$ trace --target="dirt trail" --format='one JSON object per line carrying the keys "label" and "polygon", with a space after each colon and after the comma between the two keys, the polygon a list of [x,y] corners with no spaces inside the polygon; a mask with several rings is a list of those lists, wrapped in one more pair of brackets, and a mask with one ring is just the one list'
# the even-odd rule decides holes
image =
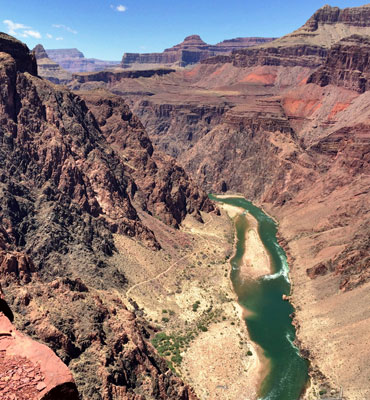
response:
{"label": "dirt trail", "polygon": [[[140,286],[154,281],[158,279],[162,276],[170,272],[173,267],[182,261],[196,254],[196,252],[192,252],[192,253],[186,255],[182,257],[173,263],[164,271],[160,273],[154,277],[138,283],[134,285],[130,288],[128,290],[126,293],[126,297],[128,297],[132,290],[133,290]],[[212,222],[212,216],[210,216],[210,219],[204,224],[203,229],[211,222]],[[207,240],[201,237],[201,235],[197,234],[200,238],[206,241],[208,241]]]}

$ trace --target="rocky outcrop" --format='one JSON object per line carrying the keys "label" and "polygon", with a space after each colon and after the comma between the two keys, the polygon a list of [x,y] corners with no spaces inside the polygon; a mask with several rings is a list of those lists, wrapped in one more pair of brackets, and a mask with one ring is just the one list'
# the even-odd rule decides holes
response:
{"label": "rocky outcrop", "polygon": [[[11,56],[14,61],[16,65],[17,70],[21,72],[28,72],[33,75],[37,75],[37,66],[35,56],[30,53],[28,47],[24,44],[16,39],[4,33],[0,32],[0,53],[4,53]],[[4,55],[0,54],[1,59],[3,60],[3,56]]]}
{"label": "rocky outcrop", "polygon": [[365,36],[353,35],[340,41],[329,50],[327,57],[323,66],[313,73],[308,79],[308,83],[315,83],[321,86],[325,86],[329,84],[340,86],[363,93],[370,88],[370,66],[369,62],[370,52],[370,36]]}
{"label": "rocky outcrop", "polygon": [[71,373],[67,367],[48,347],[37,342],[20,333],[15,328],[4,314],[0,313],[0,375],[2,383],[0,386],[0,393],[2,400],[16,398],[20,400],[61,400],[67,398],[73,400],[79,399],[77,389]]}
{"label": "rocky outcrop", "polygon": [[64,70],[56,63],[50,59],[49,59],[47,54],[45,50],[41,44],[39,44],[32,50],[35,56],[37,61],[38,71],[38,75],[56,84],[67,84],[72,78],[71,74]]}
{"label": "rocky outcrop", "polygon": [[133,200],[139,203],[141,208],[158,217],[167,224],[177,227],[187,214],[193,214],[200,218],[199,210],[210,212],[215,210],[208,197],[203,191],[198,190],[182,168],[176,164],[175,160],[157,151],[153,152],[153,147],[149,138],[138,118],[134,116],[123,99],[103,91],[80,93],[93,113],[107,141],[127,163],[135,180],[136,188],[131,190]]}
{"label": "rocky outcrop", "polygon": [[44,48],[41,44],[37,44],[33,50],[32,50],[36,58],[36,60],[46,58],[48,58],[48,56]]}
{"label": "rocky outcrop", "polygon": [[325,5],[317,11],[314,14],[306,23],[303,27],[308,31],[314,32],[319,29],[320,25],[332,25],[342,23],[346,25],[354,26],[359,27],[370,27],[370,6],[366,5],[362,7],[358,7],[341,9],[337,7],[332,7],[328,5]]}
{"label": "rocky outcrop", "polygon": [[71,373],[67,366],[56,356],[50,348],[35,341],[18,331],[12,323],[13,319],[13,315],[4,298],[4,295],[0,286],[0,382],[0,393],[2,400],[16,398],[22,400],[61,400],[67,398],[72,400],[76,400],[79,398],[76,386]]}
{"label": "rocky outcrop", "polygon": [[62,68],[70,73],[81,72],[87,72],[100,71],[104,70],[108,68],[113,68],[120,65],[118,61],[107,61],[91,58],[85,58],[83,53],[74,47],[73,49],[47,49],[46,52],[49,58],[55,62],[62,67]]}
{"label": "rocky outcrop", "polygon": [[207,58],[220,54],[226,54],[235,49],[238,49],[253,46],[257,44],[269,42],[273,38],[238,38],[224,41],[215,45],[210,45],[206,43],[197,35],[192,35],[185,38],[183,42],[165,50],[161,53],[148,53],[144,54],[136,53],[124,53],[121,64],[124,69],[136,64],[154,64],[175,65],[183,67],[188,65],[195,64]]}

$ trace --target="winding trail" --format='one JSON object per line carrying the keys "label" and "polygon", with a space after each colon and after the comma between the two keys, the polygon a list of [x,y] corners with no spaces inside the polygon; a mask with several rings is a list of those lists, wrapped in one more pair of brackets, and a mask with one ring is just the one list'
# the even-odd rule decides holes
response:
{"label": "winding trail", "polygon": [[[138,283],[134,285],[131,288],[130,287],[126,293],[126,297],[128,297],[131,291],[142,285],[152,282],[158,279],[162,276],[166,274],[176,265],[182,261],[196,254],[197,252],[195,251],[182,257],[173,263],[164,271],[160,273],[154,277]],[[203,225],[203,230],[213,219],[212,215],[210,215],[210,219]],[[207,241],[209,241],[207,239],[203,238],[202,238],[200,234],[196,233],[198,236]]]}

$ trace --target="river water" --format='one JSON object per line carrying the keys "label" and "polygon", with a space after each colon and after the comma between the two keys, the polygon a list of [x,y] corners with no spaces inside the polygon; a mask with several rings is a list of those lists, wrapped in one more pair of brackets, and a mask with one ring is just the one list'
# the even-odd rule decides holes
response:
{"label": "river water", "polygon": [[289,269],[285,252],[278,243],[276,238],[277,228],[276,223],[260,209],[245,199],[236,197],[220,198],[210,194],[212,200],[243,208],[257,219],[259,235],[263,244],[269,253],[272,263],[272,273],[256,280],[240,280],[239,271],[245,249],[244,245],[245,233],[248,227],[248,222],[243,214],[235,218],[235,225],[237,238],[236,251],[230,262],[232,267],[231,277],[239,302],[248,312],[245,319],[251,339],[261,347],[270,364],[268,373],[259,390],[259,399],[268,400],[298,400],[308,380],[308,366],[306,360],[300,357],[298,349],[293,344],[295,337],[295,329],[291,323],[290,315],[294,310],[290,303],[282,300],[282,294],[290,294]]}

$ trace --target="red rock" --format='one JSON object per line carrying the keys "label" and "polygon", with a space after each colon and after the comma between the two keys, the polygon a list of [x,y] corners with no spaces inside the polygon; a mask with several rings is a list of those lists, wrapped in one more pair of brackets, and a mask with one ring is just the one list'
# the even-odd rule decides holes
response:
{"label": "red rock", "polygon": [[[60,393],[64,393],[69,396],[68,399],[78,399],[78,393],[71,373],[69,370],[48,347],[33,340],[17,331],[6,316],[0,312],[0,331],[9,335],[0,339],[0,373],[3,381],[8,381],[12,379],[12,386],[0,387],[0,397],[12,396],[11,390],[15,390],[18,399],[39,400],[49,393],[54,393],[50,399],[59,399]],[[36,370],[40,370],[45,377],[44,382],[38,384],[36,388],[38,392],[42,392],[41,397],[34,391],[32,382],[29,378],[22,376],[27,371]],[[16,365],[16,369],[11,367]]]}
{"label": "red rock", "polygon": [[46,384],[43,382],[41,382],[37,384],[36,389],[39,391],[41,391],[45,389],[46,388]]}

